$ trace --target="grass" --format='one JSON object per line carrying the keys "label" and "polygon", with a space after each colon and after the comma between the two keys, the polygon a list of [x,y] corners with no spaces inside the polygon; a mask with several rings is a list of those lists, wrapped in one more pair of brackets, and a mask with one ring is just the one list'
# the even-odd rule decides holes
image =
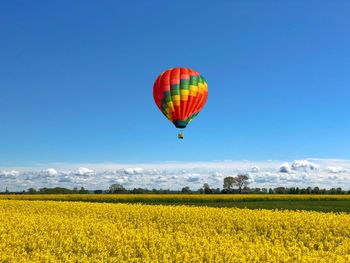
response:
{"label": "grass", "polygon": [[215,204],[211,203],[204,204],[208,206],[223,207],[235,207],[239,208],[260,209],[277,209],[300,210],[314,211],[327,212],[343,212],[350,213],[350,200],[259,200],[246,200],[244,201],[235,201],[219,203]]}
{"label": "grass", "polygon": [[21,200],[42,200],[65,201],[99,202],[110,203],[136,203],[156,205],[184,205],[199,206],[222,207],[232,207],[256,209],[278,209],[301,210],[309,210],[325,212],[343,212],[350,213],[350,195],[270,195],[266,194],[234,195],[193,195],[189,194],[185,195],[181,194],[173,195],[169,194],[167,195],[147,194],[143,195],[121,194],[104,194],[100,195],[92,194],[69,194],[61,195],[57,194],[37,195],[22,195],[0,195],[0,199]]}

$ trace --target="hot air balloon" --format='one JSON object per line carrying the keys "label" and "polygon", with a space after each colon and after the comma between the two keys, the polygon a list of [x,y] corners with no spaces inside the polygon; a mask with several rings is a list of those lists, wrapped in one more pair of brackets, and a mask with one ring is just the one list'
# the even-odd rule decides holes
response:
{"label": "hot air balloon", "polygon": [[153,95],[155,102],[162,113],[174,124],[176,128],[180,129],[178,136],[179,140],[184,138],[184,136],[181,129],[184,129],[199,113],[205,104],[208,96],[208,86],[206,81],[200,73],[194,70],[187,68],[172,68],[160,74],[154,84],[153,91]]}

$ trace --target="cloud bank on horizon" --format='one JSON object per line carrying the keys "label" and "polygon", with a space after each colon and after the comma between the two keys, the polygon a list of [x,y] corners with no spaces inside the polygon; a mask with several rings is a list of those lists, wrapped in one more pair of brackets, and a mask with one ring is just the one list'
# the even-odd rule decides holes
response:
{"label": "cloud bank on horizon", "polygon": [[250,179],[250,187],[272,188],[280,186],[291,187],[313,187],[317,186],[323,188],[341,187],[345,189],[350,189],[350,160],[324,159],[308,159],[288,162],[274,161],[222,161],[189,163],[173,162],[168,162],[153,164],[83,164],[77,165],[59,164],[48,167],[41,166],[25,167],[13,167],[0,169],[0,191],[4,191],[6,187],[11,191],[22,191],[32,187],[37,189],[45,187],[65,187],[69,188],[82,187],[93,190],[98,189],[107,189],[111,184],[118,183],[129,189],[141,187],[148,188],[180,190],[183,186],[188,186],[192,189],[197,189],[202,187],[204,183],[208,183],[212,188],[222,188],[223,180],[226,176],[234,176],[240,173],[248,174]]}

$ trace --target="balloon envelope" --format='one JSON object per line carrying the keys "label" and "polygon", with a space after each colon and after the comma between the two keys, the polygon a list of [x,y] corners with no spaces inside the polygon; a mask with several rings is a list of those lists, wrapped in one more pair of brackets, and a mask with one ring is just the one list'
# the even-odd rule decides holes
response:
{"label": "balloon envelope", "polygon": [[162,113],[178,128],[185,128],[189,122],[191,122],[199,113],[205,104],[208,96],[208,86],[206,81],[202,75],[198,72],[188,68],[174,68],[166,71],[159,75],[154,84],[153,91],[153,95],[155,102]]}

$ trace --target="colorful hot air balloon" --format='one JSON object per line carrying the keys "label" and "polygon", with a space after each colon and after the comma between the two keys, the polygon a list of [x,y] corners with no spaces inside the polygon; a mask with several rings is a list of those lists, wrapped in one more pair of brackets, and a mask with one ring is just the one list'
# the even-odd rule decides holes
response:
{"label": "colorful hot air balloon", "polygon": [[[208,96],[208,86],[206,81],[202,75],[198,72],[188,68],[172,68],[162,73],[155,81],[153,89],[153,96],[156,103],[161,112],[178,128],[181,129],[185,128],[199,113],[205,104]],[[179,139],[183,138],[182,131],[179,134]]]}

